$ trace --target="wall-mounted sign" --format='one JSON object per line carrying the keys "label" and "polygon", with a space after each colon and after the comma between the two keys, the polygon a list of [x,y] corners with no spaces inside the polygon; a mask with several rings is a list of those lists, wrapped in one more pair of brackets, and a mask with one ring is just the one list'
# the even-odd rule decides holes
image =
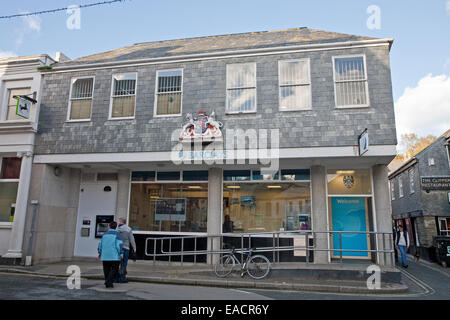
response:
{"label": "wall-mounted sign", "polygon": [[367,129],[365,129],[358,138],[359,154],[359,156],[363,155],[365,153],[369,150],[369,137]]}
{"label": "wall-mounted sign", "polygon": [[450,190],[450,176],[446,176],[442,177],[421,177],[421,185],[423,190]]}
{"label": "wall-mounted sign", "polygon": [[17,100],[16,115],[17,115],[26,119],[29,119],[30,117],[30,112],[32,104],[32,102],[21,97],[20,96]]}
{"label": "wall-mounted sign", "polygon": [[200,140],[205,142],[214,141],[221,141],[223,137],[222,136],[221,128],[223,125],[222,123],[215,120],[215,112],[213,111],[211,115],[208,116],[206,112],[202,110],[198,110],[197,114],[193,114],[187,113],[186,118],[187,123],[183,126],[181,134],[179,139],[183,142],[191,142],[196,140]]}

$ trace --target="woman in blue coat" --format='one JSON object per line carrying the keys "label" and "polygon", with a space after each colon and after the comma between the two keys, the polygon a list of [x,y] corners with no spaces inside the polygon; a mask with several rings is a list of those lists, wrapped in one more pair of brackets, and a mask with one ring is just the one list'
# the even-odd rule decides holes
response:
{"label": "woman in blue coat", "polygon": [[106,288],[113,288],[113,282],[118,272],[121,259],[123,259],[123,251],[122,246],[123,242],[120,236],[120,233],[116,229],[118,224],[114,221],[109,224],[109,230],[105,233],[103,235],[99,244],[98,249],[99,257],[103,263],[103,267],[105,279],[105,284]]}

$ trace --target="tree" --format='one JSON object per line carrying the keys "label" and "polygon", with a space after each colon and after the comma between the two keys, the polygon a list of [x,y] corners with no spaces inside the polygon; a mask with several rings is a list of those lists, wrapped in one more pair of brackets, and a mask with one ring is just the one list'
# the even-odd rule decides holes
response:
{"label": "tree", "polygon": [[396,159],[407,160],[413,157],[430,145],[433,142],[438,138],[432,135],[428,135],[423,137],[419,137],[414,133],[409,133],[405,134],[402,134],[400,140],[400,144],[404,147],[405,153],[397,155]]}

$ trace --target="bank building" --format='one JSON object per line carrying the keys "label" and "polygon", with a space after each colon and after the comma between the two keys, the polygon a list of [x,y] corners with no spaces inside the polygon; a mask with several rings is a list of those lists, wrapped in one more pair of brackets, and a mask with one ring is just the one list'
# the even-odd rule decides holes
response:
{"label": "bank building", "polygon": [[[223,242],[262,248],[294,246],[296,250],[263,252],[274,262],[306,262],[328,264],[338,259],[344,262],[359,259],[385,265],[392,265],[389,234],[392,230],[387,166],[396,155],[396,136],[389,55],[393,40],[366,37],[302,28],[233,34],[141,43],[72,60],[64,59],[40,70],[42,77],[42,91],[39,98],[40,109],[26,211],[20,213],[26,222],[17,235],[23,237],[22,259],[29,255],[34,264],[97,256],[97,244],[109,221],[125,217],[136,238],[138,259],[153,260],[156,252],[206,250],[219,250]],[[209,262],[206,256],[185,255],[183,261]],[[154,238],[175,238],[156,249]],[[6,255],[8,248],[2,247],[1,256]],[[169,257],[157,256],[161,261]]]}

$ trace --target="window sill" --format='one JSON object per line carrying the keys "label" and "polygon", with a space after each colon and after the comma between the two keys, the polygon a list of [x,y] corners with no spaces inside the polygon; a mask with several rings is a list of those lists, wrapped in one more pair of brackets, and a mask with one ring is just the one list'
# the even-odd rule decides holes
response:
{"label": "window sill", "polygon": [[366,104],[368,105],[356,105],[340,106],[335,106],[335,109],[356,109],[360,108],[362,109],[366,108],[370,108],[370,105]]}
{"label": "window sill", "polygon": [[13,225],[13,222],[0,222],[0,229],[12,229]]}
{"label": "window sill", "polygon": [[313,111],[313,109],[311,108],[306,108],[292,109],[286,110],[288,109],[283,109],[279,108],[279,112],[294,112],[309,111]]}
{"label": "window sill", "polygon": [[66,120],[65,123],[74,123],[87,122],[91,122],[91,119],[81,119],[79,120]]}
{"label": "window sill", "polygon": [[169,114],[165,115],[155,115],[152,117],[157,118],[172,117],[180,117],[183,115],[181,114]]}
{"label": "window sill", "polygon": [[112,121],[127,120],[135,120],[135,117],[111,117],[107,119],[109,120],[107,121]]}
{"label": "window sill", "polygon": [[257,113],[256,109],[255,111],[247,111],[231,112],[225,112],[225,115],[234,115],[249,114],[257,114]]}

